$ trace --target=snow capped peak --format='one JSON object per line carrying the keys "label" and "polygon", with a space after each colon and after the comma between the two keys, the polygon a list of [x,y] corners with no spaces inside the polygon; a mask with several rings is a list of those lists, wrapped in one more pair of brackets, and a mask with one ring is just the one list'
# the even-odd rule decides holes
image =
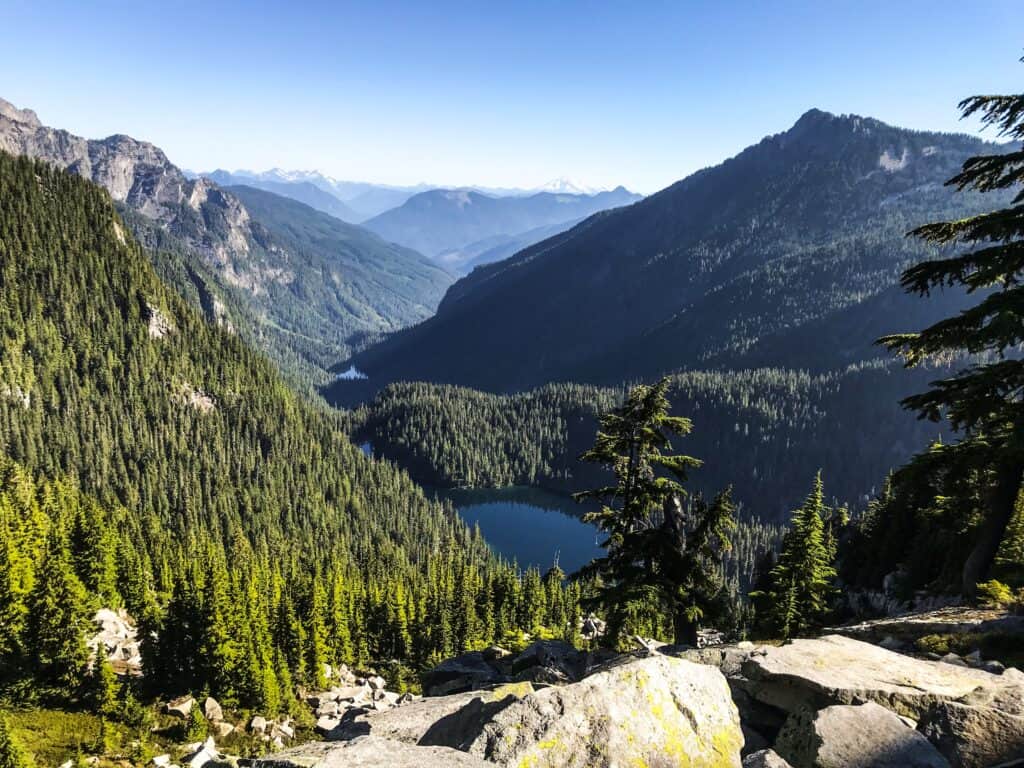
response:
{"label": "snow capped peak", "polygon": [[559,194],[588,195],[593,195],[601,192],[606,191],[604,188],[589,186],[567,177],[561,177],[552,180],[542,185],[535,190],[537,192],[547,192]]}

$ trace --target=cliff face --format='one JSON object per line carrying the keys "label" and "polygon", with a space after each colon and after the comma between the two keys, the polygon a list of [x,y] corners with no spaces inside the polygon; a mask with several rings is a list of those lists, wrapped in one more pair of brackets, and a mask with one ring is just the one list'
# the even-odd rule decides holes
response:
{"label": "cliff face", "polygon": [[222,271],[230,283],[256,289],[267,275],[251,274],[237,261],[249,255],[252,236],[250,216],[239,200],[206,179],[188,180],[157,146],[121,134],[97,140],[84,139],[62,130],[44,126],[33,110],[20,110],[0,98],[0,149],[13,154],[38,158],[75,173],[105,188],[114,200],[124,204],[177,237]]}
{"label": "cliff face", "polygon": [[341,221],[288,198],[243,187],[228,191],[207,178],[189,179],[157,146],[120,134],[92,141],[42,124],[35,113],[0,99],[0,152],[36,158],[80,176],[106,189],[162,276],[216,324],[235,330],[250,344],[267,353],[293,380],[303,385],[327,383],[329,367],[352,353],[351,341],[368,335],[391,332],[430,317],[453,277],[417,252],[388,243],[369,231]]}

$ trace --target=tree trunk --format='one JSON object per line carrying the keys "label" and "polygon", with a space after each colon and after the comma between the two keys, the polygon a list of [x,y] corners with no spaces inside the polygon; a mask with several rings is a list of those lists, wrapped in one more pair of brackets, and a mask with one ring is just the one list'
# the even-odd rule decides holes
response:
{"label": "tree trunk", "polygon": [[679,608],[676,612],[674,618],[674,643],[677,645],[688,645],[695,648],[698,647],[698,628],[697,624],[689,619],[685,608]]}
{"label": "tree trunk", "polygon": [[989,513],[979,528],[978,535],[973,549],[965,562],[962,573],[962,593],[968,597],[975,597],[977,583],[984,580],[988,574],[1013,514],[1017,498],[1024,475],[1024,468],[1020,465],[1004,466],[999,472],[991,498]]}

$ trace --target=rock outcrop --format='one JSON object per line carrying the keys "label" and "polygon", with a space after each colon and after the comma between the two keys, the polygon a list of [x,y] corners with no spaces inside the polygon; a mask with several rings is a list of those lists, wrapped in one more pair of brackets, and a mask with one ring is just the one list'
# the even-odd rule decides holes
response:
{"label": "rock outcrop", "polygon": [[311,743],[281,751],[257,760],[253,764],[255,768],[379,768],[384,765],[390,768],[487,768],[489,764],[472,755],[453,749],[442,747],[421,747],[371,736],[364,736],[348,742],[329,742]]}
{"label": "rock outcrop", "polygon": [[204,178],[190,180],[154,145],[120,134],[97,140],[88,140],[65,131],[44,126],[32,110],[20,110],[0,98],[0,150],[40,159],[75,173],[107,189],[112,197],[179,238],[221,270],[224,275],[240,286],[251,281],[247,273],[234,271],[233,262],[249,253],[252,235],[248,213],[238,199]]}
{"label": "rock outcrop", "polygon": [[470,752],[502,766],[528,765],[537,768],[610,768],[629,765],[739,766],[743,741],[739,718],[724,677],[713,668],[663,656],[621,660],[575,684],[545,688],[510,704],[497,713],[468,747]]}
{"label": "rock outcrop", "polygon": [[94,615],[93,620],[97,627],[97,632],[86,639],[86,643],[92,653],[100,652],[110,663],[116,674],[136,676],[140,675],[142,662],[136,625],[130,616],[123,609],[116,611],[104,607]]}
{"label": "rock outcrop", "polygon": [[857,704],[871,701],[916,720],[934,704],[961,699],[977,689],[1000,685],[1000,677],[984,671],[920,660],[842,636],[832,635],[812,640],[797,640],[780,647],[767,647],[750,653],[740,667],[747,684],[742,686],[754,699],[789,713],[804,708],[818,709],[835,704]]}
{"label": "rock outcrop", "polygon": [[775,747],[778,753],[795,768],[949,768],[949,763],[925,737],[910,727],[892,712],[874,703],[859,705],[838,705],[825,708],[815,713],[805,711],[792,714],[783,728]]}

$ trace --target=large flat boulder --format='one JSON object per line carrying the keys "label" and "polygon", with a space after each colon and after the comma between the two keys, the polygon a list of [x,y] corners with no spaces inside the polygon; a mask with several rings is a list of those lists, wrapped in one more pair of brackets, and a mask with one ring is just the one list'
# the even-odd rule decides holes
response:
{"label": "large flat boulder", "polygon": [[575,684],[542,689],[509,704],[494,716],[466,747],[472,754],[503,766],[529,766],[533,768],[611,768],[622,766],[740,767],[743,742],[739,717],[724,676],[715,668],[665,656],[653,656],[644,659],[622,658]]}
{"label": "large flat boulder", "polygon": [[873,702],[855,706],[843,705],[830,706],[815,713],[800,711],[789,716],[774,749],[795,768],[949,768],[949,763],[927,739],[890,711]]}
{"label": "large flat boulder", "polygon": [[254,768],[379,768],[383,766],[390,768],[494,768],[477,757],[453,749],[441,747],[421,747],[372,736],[367,736],[346,742],[312,742],[271,754],[254,761]]}
{"label": "large flat boulder", "polygon": [[463,749],[478,736],[487,722],[503,708],[535,690],[530,683],[509,683],[493,689],[466,692],[445,696],[427,697],[381,712],[367,711],[341,723],[327,735],[328,740],[347,740],[366,735],[372,735],[406,743],[428,746],[446,746]]}
{"label": "large flat boulder", "polygon": [[797,640],[779,647],[765,646],[750,654],[742,664],[743,688],[755,699],[788,712],[804,709],[819,709],[832,705],[874,702],[897,713],[918,719],[934,705],[962,699],[979,688],[998,688],[1005,684],[1001,677],[981,670],[916,659],[867,643],[836,635],[830,635],[817,639]]}
{"label": "large flat boulder", "polygon": [[978,689],[958,701],[939,702],[921,720],[919,728],[957,768],[980,768],[1020,761],[1024,762],[1024,676],[1015,670],[1010,670],[999,678],[1003,685]]}

